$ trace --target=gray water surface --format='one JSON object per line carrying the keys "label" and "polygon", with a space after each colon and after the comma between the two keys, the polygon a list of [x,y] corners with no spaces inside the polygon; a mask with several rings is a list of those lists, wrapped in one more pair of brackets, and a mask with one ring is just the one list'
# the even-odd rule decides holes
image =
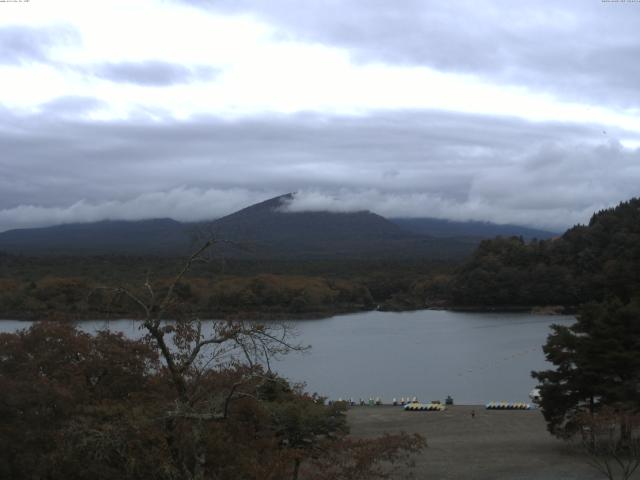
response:
{"label": "gray water surface", "polygon": [[[553,323],[568,325],[574,322],[574,318],[566,316],[546,316],[516,313],[465,313],[425,310],[410,312],[368,312],[339,316],[318,320],[302,320],[289,322],[297,327],[299,343],[312,345],[309,353],[288,355],[273,364],[272,368],[294,382],[306,382],[308,391],[332,398],[366,398],[380,396],[388,403],[393,398],[417,396],[422,401],[441,399],[450,394],[458,404],[477,404],[492,401],[528,401],[528,394],[535,384],[530,371],[549,368],[541,349]],[[79,324],[83,330],[91,332],[107,327],[131,337],[140,337],[139,322],[128,320],[111,321],[87,321]],[[0,322],[0,330],[5,332],[27,327],[30,323],[6,320]]]}
{"label": "gray water surface", "polygon": [[576,320],[572,317],[554,317],[526,314],[490,313],[459,313],[447,311],[418,311],[401,313],[389,312],[371,312],[341,316],[319,321],[297,321],[300,340],[312,344],[311,354],[283,359],[278,368],[281,373],[294,380],[306,380],[309,390],[336,398],[382,396],[386,402],[394,398],[417,396],[421,400],[442,400],[450,394],[457,403],[470,404],[485,403],[492,400],[525,401],[536,382],[530,376],[531,370],[546,369],[551,366],[545,361],[541,348],[545,341],[552,323],[568,325]]}

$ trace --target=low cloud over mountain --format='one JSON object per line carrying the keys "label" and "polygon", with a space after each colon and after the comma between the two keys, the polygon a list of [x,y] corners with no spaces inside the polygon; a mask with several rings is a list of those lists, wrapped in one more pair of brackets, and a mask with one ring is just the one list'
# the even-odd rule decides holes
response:
{"label": "low cloud over mountain", "polygon": [[640,95],[636,83],[640,45],[636,32],[639,4],[632,2],[545,1],[529,3],[489,0],[473,2],[331,0],[303,6],[291,0],[189,1],[137,0],[135,9],[125,0],[97,3],[62,0],[3,6],[0,33],[0,230],[65,222],[166,217],[187,220],[211,219],[283,192],[299,192],[289,209],[368,210],[389,216],[446,218],[524,224],[558,231],[589,218],[590,213],[636,195],[640,179]]}

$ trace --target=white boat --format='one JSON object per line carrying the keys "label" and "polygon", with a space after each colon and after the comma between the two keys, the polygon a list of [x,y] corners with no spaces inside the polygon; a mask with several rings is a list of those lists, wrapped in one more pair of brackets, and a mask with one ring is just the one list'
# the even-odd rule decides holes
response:
{"label": "white boat", "polygon": [[529,394],[529,398],[530,398],[532,402],[536,403],[536,404],[540,402],[541,398],[540,390],[537,388],[533,388]]}

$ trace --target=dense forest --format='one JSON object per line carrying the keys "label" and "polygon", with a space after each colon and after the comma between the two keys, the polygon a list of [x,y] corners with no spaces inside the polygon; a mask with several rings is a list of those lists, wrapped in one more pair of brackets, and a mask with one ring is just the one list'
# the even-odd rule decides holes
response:
{"label": "dense forest", "polygon": [[[254,318],[258,319],[326,316],[338,313],[377,309],[400,309],[424,307],[421,290],[451,273],[454,263],[427,260],[409,261],[383,259],[361,260],[235,260],[227,262],[216,257],[195,266],[182,281],[177,291],[183,308],[202,318]],[[106,255],[89,257],[67,256],[28,257],[7,254],[0,256],[0,317],[22,319],[77,319],[115,317],[135,317],[139,312],[131,301],[113,294],[107,289],[125,286],[133,291],[140,291],[148,279],[161,289],[184,259],[162,257]]]}
{"label": "dense forest", "polygon": [[521,237],[499,238],[483,241],[469,260],[456,272],[449,287],[449,301],[454,305],[510,306],[555,305],[575,306],[588,301],[598,301],[613,295],[626,302],[640,288],[640,199],[634,198],[615,207],[595,213],[588,224],[575,226],[556,239],[525,242]]}

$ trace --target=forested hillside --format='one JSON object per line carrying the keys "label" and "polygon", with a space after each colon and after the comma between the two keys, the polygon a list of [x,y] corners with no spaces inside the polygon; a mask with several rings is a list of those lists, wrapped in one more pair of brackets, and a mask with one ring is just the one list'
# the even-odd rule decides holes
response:
{"label": "forested hillside", "polygon": [[556,239],[526,242],[521,238],[499,238],[483,241],[469,260],[459,269],[450,286],[450,300],[457,305],[577,305],[586,301],[601,300],[609,296],[616,296],[626,302],[640,287],[640,198],[634,198],[613,208],[600,211],[593,215],[588,225],[575,226]]}
{"label": "forested hillside", "polygon": [[269,199],[215,220],[190,223],[183,223],[170,219],[159,219],[132,221],[104,221],[12,230],[0,233],[0,252],[17,255],[40,256],[150,255],[168,257],[185,257],[208,238],[213,237],[221,241],[215,248],[217,255],[234,260],[261,259],[293,260],[298,261],[340,259],[424,259],[459,260],[469,255],[481,239],[500,235],[521,235],[525,238],[549,238],[552,233],[519,226],[494,224],[479,222],[457,222],[424,218],[400,219],[389,220],[368,210],[344,213],[321,211],[287,212],[282,209],[293,196],[289,194]]}
{"label": "forested hillside", "polygon": [[405,230],[413,233],[440,238],[462,237],[484,239],[499,236],[522,236],[525,240],[536,239],[547,239],[558,236],[558,234],[550,231],[532,228],[518,225],[504,224],[497,224],[489,222],[475,221],[457,221],[433,218],[390,218],[389,220]]}
{"label": "forested hillside", "polygon": [[136,221],[115,221],[109,220],[97,222],[60,225],[50,227],[19,229],[0,233],[0,251],[17,254],[46,255],[98,255],[115,253],[133,255],[187,255],[194,246],[186,225],[171,219],[153,219]]}

